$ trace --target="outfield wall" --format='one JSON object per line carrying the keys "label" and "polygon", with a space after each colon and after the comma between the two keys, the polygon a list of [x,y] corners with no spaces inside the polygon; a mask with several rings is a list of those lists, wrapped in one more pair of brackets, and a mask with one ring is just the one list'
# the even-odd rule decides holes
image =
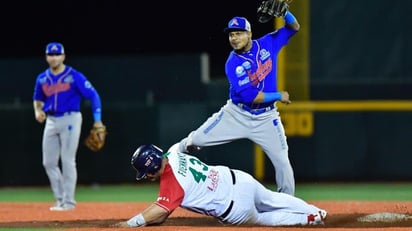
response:
{"label": "outfield wall", "polygon": [[[295,169],[296,181],[317,181],[408,180],[412,178],[410,167],[412,160],[410,145],[412,112],[410,108],[404,111],[348,111],[344,112],[330,111],[312,111],[311,134],[298,135],[297,131],[307,131],[308,121],[300,123],[291,115],[283,117],[287,131],[294,122],[294,134],[288,135],[290,158]],[[100,153],[93,153],[81,145],[78,154],[79,183],[110,183],[133,182],[134,173],[130,166],[130,156],[138,145],[144,143],[156,143],[162,147],[166,148],[183,137],[215,111],[219,109],[219,105],[210,105],[206,103],[180,104],[169,103],[151,106],[137,104],[124,107],[113,105],[105,105],[104,120],[109,130],[106,146]],[[2,109],[0,115],[3,122],[4,131],[10,131],[2,134],[2,160],[0,164],[0,186],[48,184],[41,162],[41,125],[34,121],[32,108],[28,107]],[[207,148],[198,153],[202,160],[215,164],[224,164],[256,174],[254,144],[247,140],[240,140],[229,144]],[[273,180],[273,168],[267,159],[264,163],[262,180]],[[82,140],[88,132],[91,116],[85,109]],[[292,112],[281,111],[282,116]]]}

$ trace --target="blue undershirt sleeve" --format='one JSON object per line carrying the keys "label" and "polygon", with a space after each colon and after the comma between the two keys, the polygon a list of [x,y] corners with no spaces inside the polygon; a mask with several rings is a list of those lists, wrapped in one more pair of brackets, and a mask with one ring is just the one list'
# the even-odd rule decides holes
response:
{"label": "blue undershirt sleeve", "polygon": [[95,94],[91,100],[91,105],[94,121],[97,122],[101,121],[101,101],[99,96],[97,92],[95,92]]}
{"label": "blue undershirt sleeve", "polygon": [[264,97],[263,102],[265,103],[281,100],[281,93],[277,92],[266,92],[268,93],[264,93]]}
{"label": "blue undershirt sleeve", "polygon": [[297,21],[294,15],[289,11],[287,11],[284,18],[286,24],[291,24]]}
{"label": "blue undershirt sleeve", "polygon": [[100,122],[101,120],[101,112],[99,111],[100,112],[95,112],[93,113],[93,117],[95,122]]}

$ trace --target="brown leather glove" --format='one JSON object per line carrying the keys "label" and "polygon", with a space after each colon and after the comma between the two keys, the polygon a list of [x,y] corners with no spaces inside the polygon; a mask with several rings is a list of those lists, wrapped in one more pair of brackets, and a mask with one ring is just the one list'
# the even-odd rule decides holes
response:
{"label": "brown leather glove", "polygon": [[95,152],[100,151],[103,147],[105,143],[107,134],[107,131],[106,126],[102,126],[98,127],[94,127],[90,130],[89,134],[86,138],[84,142],[85,146],[89,148],[91,150]]}
{"label": "brown leather glove", "polygon": [[292,2],[290,1],[292,0],[263,0],[258,8],[257,12],[257,16],[260,23],[265,23],[276,17],[284,17],[289,7],[288,3]]}

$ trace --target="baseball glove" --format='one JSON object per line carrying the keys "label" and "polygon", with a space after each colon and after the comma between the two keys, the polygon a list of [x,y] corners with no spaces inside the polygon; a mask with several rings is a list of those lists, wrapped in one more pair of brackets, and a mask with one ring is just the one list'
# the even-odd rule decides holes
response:
{"label": "baseball glove", "polygon": [[258,21],[261,23],[265,23],[274,18],[275,17],[284,17],[286,13],[289,8],[289,3],[293,0],[263,0],[258,8],[257,13]]}
{"label": "baseball glove", "polygon": [[85,146],[89,148],[91,150],[95,152],[100,151],[103,147],[104,146],[107,134],[107,131],[105,126],[100,126],[102,127],[93,127],[90,131],[84,142]]}

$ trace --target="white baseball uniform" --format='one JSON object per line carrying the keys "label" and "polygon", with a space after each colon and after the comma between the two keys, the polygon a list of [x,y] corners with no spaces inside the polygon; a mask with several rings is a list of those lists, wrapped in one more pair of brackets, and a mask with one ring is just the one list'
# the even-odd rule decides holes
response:
{"label": "white baseball uniform", "polygon": [[158,198],[156,204],[170,212],[180,206],[181,207],[199,213],[215,217],[223,222],[227,222],[231,224],[249,224],[271,226],[294,225],[304,225],[308,224],[308,217],[314,214],[318,214],[321,209],[302,200],[293,196],[287,194],[272,191],[266,188],[249,174],[240,170],[234,170],[222,165],[213,166],[205,164],[196,157],[178,151],[180,144],[174,144],[165,155],[169,161],[163,173],[160,178],[160,185]]}

